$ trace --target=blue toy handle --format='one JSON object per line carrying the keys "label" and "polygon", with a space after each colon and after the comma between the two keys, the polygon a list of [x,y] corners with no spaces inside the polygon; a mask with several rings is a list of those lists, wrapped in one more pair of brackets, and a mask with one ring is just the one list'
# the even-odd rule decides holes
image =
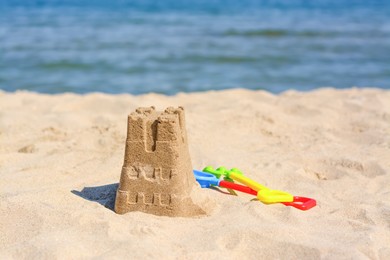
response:
{"label": "blue toy handle", "polygon": [[220,180],[218,179],[213,175],[209,173],[202,172],[197,170],[193,170],[196,180],[200,185],[203,188],[208,188],[212,185],[215,186],[219,186]]}

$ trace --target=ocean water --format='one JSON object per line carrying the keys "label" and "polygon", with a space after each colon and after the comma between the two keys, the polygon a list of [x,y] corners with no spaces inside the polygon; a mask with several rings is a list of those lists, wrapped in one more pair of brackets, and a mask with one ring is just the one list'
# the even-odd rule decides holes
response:
{"label": "ocean water", "polygon": [[150,92],[169,94],[184,92],[224,89],[237,87],[253,89],[263,89],[276,93],[289,89],[308,90],[323,86],[333,86],[337,88],[347,88],[352,86],[390,88],[390,1],[325,0],[307,1],[287,0],[283,1],[219,0],[133,0],[78,0],[0,0],[0,89],[11,91],[22,89],[46,93],[74,92],[79,93],[96,92],[140,94]]}

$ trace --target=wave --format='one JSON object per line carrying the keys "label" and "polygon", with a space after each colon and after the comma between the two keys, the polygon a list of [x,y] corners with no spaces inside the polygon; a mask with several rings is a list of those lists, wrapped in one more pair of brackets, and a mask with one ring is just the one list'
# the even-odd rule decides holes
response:
{"label": "wave", "polygon": [[315,38],[329,38],[340,37],[363,38],[383,38],[390,37],[390,32],[386,31],[325,31],[305,30],[299,31],[280,29],[270,29],[248,30],[243,30],[229,29],[222,33],[222,36],[233,37],[262,37],[267,38],[290,37]]}

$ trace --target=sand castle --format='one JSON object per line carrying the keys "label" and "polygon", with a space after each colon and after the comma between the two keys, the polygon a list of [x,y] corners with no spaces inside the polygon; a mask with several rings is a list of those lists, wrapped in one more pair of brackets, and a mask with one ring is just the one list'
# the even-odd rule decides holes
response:
{"label": "sand castle", "polygon": [[194,204],[190,196],[192,189],[196,183],[193,175],[191,160],[189,154],[184,114],[184,110],[181,106],[177,109],[170,107],[163,112],[157,112],[153,106],[149,108],[139,108],[128,116],[128,127],[124,163],[116,196],[115,207],[115,212],[122,214],[132,211],[140,211],[157,215],[174,216],[190,216],[199,215],[204,213],[198,206]]}

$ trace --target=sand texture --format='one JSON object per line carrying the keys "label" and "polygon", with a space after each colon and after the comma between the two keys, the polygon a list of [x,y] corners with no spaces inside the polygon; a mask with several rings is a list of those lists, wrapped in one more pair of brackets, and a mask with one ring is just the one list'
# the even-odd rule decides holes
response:
{"label": "sand texture", "polygon": [[[390,259],[390,91],[375,89],[359,89],[337,90],[325,88],[307,93],[291,91],[276,95],[261,91],[235,90],[166,96],[154,94],[140,96],[93,94],[84,95],[66,94],[52,96],[25,92],[10,93],[0,92],[0,258],[72,259],[98,257],[104,258],[215,259],[243,259],[278,258],[282,259],[351,258]],[[193,218],[157,216],[140,212],[131,212],[121,215],[114,213],[114,202],[124,158],[128,114],[137,108],[153,106],[160,110],[170,106],[185,108],[189,151],[194,169],[201,169],[207,165],[239,168],[248,176],[269,187],[317,199],[318,206],[306,212],[279,204],[265,205],[245,195],[233,196],[211,189],[203,189],[198,200],[203,200],[207,215]]]}

